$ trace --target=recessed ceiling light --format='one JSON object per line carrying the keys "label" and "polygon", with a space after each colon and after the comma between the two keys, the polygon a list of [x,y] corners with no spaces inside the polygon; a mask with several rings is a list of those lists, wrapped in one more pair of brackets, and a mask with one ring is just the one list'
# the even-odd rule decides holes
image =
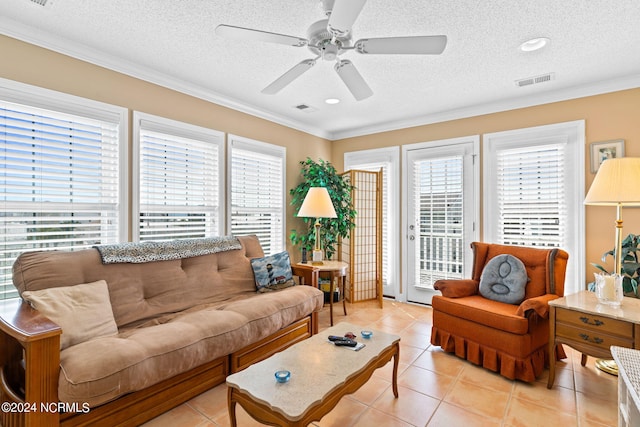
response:
{"label": "recessed ceiling light", "polygon": [[340,103],[340,99],[334,98],[327,98],[329,99],[325,99],[325,103],[326,103],[331,105]]}
{"label": "recessed ceiling light", "polygon": [[545,46],[549,43],[550,39],[545,37],[537,37],[539,38],[534,38],[526,41],[519,46],[520,50],[527,52],[538,50]]}

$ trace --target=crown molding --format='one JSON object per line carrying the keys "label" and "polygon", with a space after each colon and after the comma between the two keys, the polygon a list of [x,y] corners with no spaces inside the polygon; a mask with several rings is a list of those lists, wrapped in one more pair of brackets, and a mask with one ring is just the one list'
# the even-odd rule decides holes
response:
{"label": "crown molding", "polygon": [[39,30],[0,16],[0,34],[13,38],[108,69],[207,101],[297,130],[326,139],[330,139],[330,133],[322,129],[304,124],[259,108],[252,106],[229,97],[156,71],[147,67],[143,67],[128,61],[91,49],[84,45],[51,35]]}
{"label": "crown molding", "polygon": [[332,141],[449,121],[579,98],[640,87],[640,74],[626,76],[609,80],[507,99],[405,119],[386,122],[374,125],[334,132],[308,125],[274,113],[255,107],[232,98],[153,70],[89,48],[81,44],[47,34],[42,31],[0,16],[0,33],[13,38],[41,47],[105,68],[195,97],[244,113],[322,138]]}
{"label": "crown molding", "polygon": [[435,113],[430,115],[417,117],[404,120],[392,121],[361,128],[331,133],[330,140],[337,140],[367,135],[432,124],[511,110],[558,102],[640,87],[640,73],[609,80],[603,81],[519,97],[513,98]]}

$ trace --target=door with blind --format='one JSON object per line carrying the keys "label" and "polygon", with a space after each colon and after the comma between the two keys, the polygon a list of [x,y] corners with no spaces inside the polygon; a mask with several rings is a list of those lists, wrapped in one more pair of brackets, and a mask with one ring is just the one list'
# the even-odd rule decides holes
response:
{"label": "door with blind", "polygon": [[399,147],[391,147],[387,148],[366,150],[344,153],[344,169],[349,170],[382,171],[381,193],[382,197],[381,227],[382,237],[382,276],[383,296],[396,298],[399,287],[399,254],[400,250],[399,221]]}
{"label": "door with blind", "polygon": [[559,247],[570,253],[565,283],[565,294],[576,292],[584,288],[584,222],[584,121],[569,122],[488,134],[484,136],[484,241],[495,243],[547,248]]}
{"label": "door with blind", "polygon": [[407,281],[406,300],[412,302],[430,304],[433,295],[439,292],[434,290],[433,285],[438,279],[460,279],[469,276],[471,265],[469,243],[475,239],[474,225],[476,220],[476,187],[477,174],[474,158],[477,146],[477,137],[472,137],[431,143],[419,148],[406,150],[406,172],[407,210],[406,215]]}

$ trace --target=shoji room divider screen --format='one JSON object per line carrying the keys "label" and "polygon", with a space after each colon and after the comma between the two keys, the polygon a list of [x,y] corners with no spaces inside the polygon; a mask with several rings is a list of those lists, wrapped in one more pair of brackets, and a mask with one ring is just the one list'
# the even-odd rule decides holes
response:
{"label": "shoji room divider screen", "polygon": [[349,269],[345,286],[345,296],[350,303],[377,299],[381,308],[383,303],[382,278],[382,171],[375,172],[359,170],[350,170],[341,174],[355,187],[352,191],[352,198],[355,210],[357,211],[355,228],[351,230],[349,237],[342,239],[338,253],[341,260],[349,263]]}

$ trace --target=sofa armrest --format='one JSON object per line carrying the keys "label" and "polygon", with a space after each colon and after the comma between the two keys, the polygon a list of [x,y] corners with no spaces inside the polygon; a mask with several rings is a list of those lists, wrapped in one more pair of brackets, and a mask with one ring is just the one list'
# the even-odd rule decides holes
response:
{"label": "sofa armrest", "polygon": [[304,265],[299,264],[292,266],[292,275],[299,277],[301,285],[308,285],[313,287],[318,288],[319,269],[311,265]]}
{"label": "sofa armrest", "polygon": [[548,302],[561,297],[555,294],[546,294],[540,296],[534,297],[527,299],[521,303],[517,310],[516,315],[524,317],[528,316],[530,310],[533,310],[536,314],[542,318],[547,318],[549,310]]}
{"label": "sofa armrest", "polygon": [[[58,403],[58,382],[60,366],[60,342],[61,328],[20,299],[0,301],[0,371],[3,400],[21,401],[29,404]],[[58,425],[60,415],[56,412],[36,411],[17,415],[24,416],[24,425]],[[14,414],[0,414],[9,417]],[[4,425],[14,425],[9,423]]]}
{"label": "sofa armrest", "polygon": [[478,294],[479,282],[471,279],[443,279],[435,282],[434,289],[441,291],[443,296],[453,298],[465,297]]}

